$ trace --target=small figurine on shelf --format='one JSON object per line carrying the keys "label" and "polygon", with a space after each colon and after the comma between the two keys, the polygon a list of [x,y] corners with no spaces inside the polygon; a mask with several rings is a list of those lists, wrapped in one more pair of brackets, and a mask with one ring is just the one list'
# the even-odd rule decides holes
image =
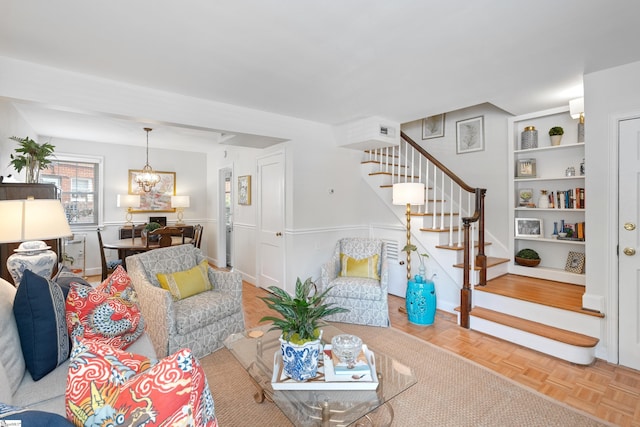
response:
{"label": "small figurine on shelf", "polygon": [[553,231],[552,238],[557,238],[558,236],[558,223],[556,222],[554,222],[554,227]]}

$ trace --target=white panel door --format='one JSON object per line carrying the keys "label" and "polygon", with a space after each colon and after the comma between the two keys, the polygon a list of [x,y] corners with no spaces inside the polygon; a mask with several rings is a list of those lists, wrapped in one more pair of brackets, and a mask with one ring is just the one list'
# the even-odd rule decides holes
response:
{"label": "white panel door", "polygon": [[265,288],[269,286],[275,286],[285,289],[284,264],[284,208],[285,204],[284,191],[285,187],[284,174],[284,157],[282,153],[272,155],[258,159],[258,243],[257,266],[259,286]]}
{"label": "white panel door", "polygon": [[619,146],[619,213],[618,223],[619,261],[619,363],[640,371],[640,219],[639,195],[640,187],[640,119],[620,121]]}

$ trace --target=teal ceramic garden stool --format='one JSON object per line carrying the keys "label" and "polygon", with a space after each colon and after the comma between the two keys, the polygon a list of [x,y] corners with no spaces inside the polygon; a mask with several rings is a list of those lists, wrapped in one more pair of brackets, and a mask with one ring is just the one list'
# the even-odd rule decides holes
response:
{"label": "teal ceramic garden stool", "polygon": [[408,320],[412,323],[419,325],[430,325],[434,323],[436,308],[436,302],[435,285],[432,280],[425,280],[422,275],[416,275],[413,279],[408,282],[408,286],[406,294],[406,308],[408,316]]}

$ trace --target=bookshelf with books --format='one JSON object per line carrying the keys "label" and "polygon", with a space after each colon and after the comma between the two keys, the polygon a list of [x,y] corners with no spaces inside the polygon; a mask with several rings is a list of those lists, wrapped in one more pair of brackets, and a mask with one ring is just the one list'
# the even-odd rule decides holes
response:
{"label": "bookshelf with books", "polygon": [[[514,255],[520,250],[526,248],[534,249],[540,255],[541,263],[536,268],[517,265],[512,258],[509,268],[510,273],[576,284],[585,285],[585,275],[567,271],[565,267],[569,252],[585,253],[586,237],[585,211],[587,204],[588,192],[585,187],[584,142],[578,142],[577,119],[571,119],[568,106],[509,118],[509,191],[510,221],[510,249]],[[535,235],[520,234],[516,228],[516,222],[522,223],[522,219],[532,219],[540,224],[540,232]],[[560,125],[565,131],[560,145],[552,145],[548,134],[549,128]]]}

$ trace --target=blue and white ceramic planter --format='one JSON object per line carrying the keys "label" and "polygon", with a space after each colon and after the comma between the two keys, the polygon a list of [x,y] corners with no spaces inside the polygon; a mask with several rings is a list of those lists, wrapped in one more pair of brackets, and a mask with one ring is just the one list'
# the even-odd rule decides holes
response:
{"label": "blue and white ceramic planter", "polygon": [[320,340],[322,333],[321,331],[320,336],[317,340],[307,342],[301,345],[296,344],[283,340],[282,336],[280,337],[282,358],[283,362],[283,372],[289,377],[297,381],[305,381],[316,377],[317,373],[319,357],[321,353],[321,347]]}

